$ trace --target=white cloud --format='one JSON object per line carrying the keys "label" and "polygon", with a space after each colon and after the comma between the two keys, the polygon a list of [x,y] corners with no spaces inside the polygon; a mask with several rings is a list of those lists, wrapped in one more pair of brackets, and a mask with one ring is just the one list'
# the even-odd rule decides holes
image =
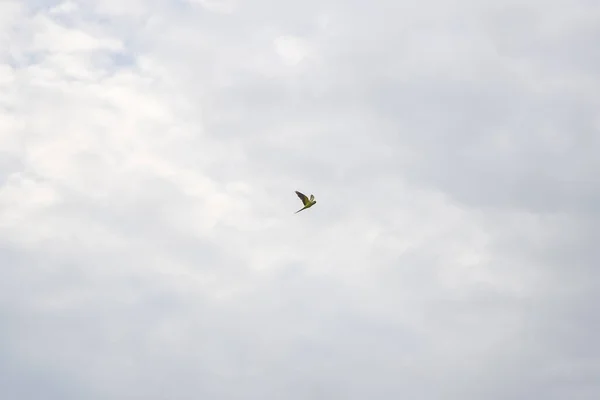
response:
{"label": "white cloud", "polygon": [[[263,0],[255,2],[200,2],[200,8],[178,1],[102,1],[53,3],[5,1],[0,4],[0,134],[0,385],[6,398],[257,398],[391,398],[454,399],[597,398],[600,350],[595,343],[598,266],[598,105],[598,7],[586,1],[515,2],[429,1],[421,4],[324,2],[285,3]],[[299,214],[294,189],[315,194],[319,204]]]}
{"label": "white cloud", "polygon": [[277,52],[283,61],[285,63],[289,65],[295,65],[301,62],[309,53],[308,46],[302,39],[290,36],[279,36],[273,41]]}
{"label": "white cloud", "polygon": [[193,4],[196,3],[200,4],[204,9],[214,12],[219,13],[228,14],[234,12],[236,7],[234,2],[231,0],[189,0],[189,2]]}

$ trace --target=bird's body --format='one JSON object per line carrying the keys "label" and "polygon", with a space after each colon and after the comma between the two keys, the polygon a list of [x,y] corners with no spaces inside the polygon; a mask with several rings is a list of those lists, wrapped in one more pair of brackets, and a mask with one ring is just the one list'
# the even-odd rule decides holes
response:
{"label": "bird's body", "polygon": [[312,207],[315,203],[316,205],[316,200],[314,200],[314,197],[311,193],[310,198],[310,199],[299,191],[295,191],[298,197],[302,200],[304,207],[296,212],[297,213],[303,210]]}

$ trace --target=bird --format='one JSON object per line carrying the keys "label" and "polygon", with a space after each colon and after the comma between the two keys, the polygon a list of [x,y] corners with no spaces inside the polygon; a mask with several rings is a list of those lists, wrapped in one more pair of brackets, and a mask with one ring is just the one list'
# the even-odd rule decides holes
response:
{"label": "bird", "polygon": [[303,210],[311,207],[315,204],[317,203],[312,194],[310,195],[310,199],[305,195],[299,191],[295,191],[298,197],[302,200],[304,207],[294,213],[297,213]]}

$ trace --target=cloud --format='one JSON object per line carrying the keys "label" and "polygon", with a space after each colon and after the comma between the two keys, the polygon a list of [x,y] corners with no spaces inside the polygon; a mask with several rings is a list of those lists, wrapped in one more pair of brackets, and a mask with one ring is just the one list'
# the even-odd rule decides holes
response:
{"label": "cloud", "polygon": [[[597,332],[599,211],[597,85],[599,7],[584,1],[519,2],[429,1],[413,5],[389,1],[373,4],[340,2],[171,2],[101,1],[51,3],[4,1],[0,7],[0,170],[0,384],[7,398],[103,398],[332,399],[415,397],[425,399],[595,399],[599,396],[600,350],[590,332]],[[318,205],[299,215],[295,189],[317,196]]]}

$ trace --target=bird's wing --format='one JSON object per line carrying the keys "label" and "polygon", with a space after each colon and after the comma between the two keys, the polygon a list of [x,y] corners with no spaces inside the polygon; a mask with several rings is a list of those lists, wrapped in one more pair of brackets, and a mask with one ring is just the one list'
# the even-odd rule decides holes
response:
{"label": "bird's wing", "polygon": [[314,199],[314,195],[311,194],[310,197],[310,198],[311,203]]}
{"label": "bird's wing", "polygon": [[302,201],[304,205],[307,205],[309,202],[308,197],[301,193],[302,192],[295,191],[295,192],[297,195]]}

